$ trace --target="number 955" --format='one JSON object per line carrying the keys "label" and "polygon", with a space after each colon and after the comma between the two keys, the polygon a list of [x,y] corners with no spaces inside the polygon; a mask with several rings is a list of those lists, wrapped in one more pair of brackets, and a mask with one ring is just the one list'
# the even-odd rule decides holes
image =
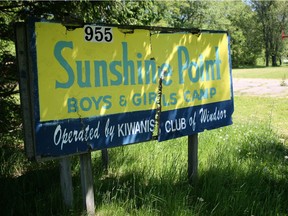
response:
{"label": "number 955", "polygon": [[85,25],[84,28],[84,35],[85,41],[92,42],[112,42],[113,40],[113,35],[112,28],[110,27],[97,26],[89,25]]}

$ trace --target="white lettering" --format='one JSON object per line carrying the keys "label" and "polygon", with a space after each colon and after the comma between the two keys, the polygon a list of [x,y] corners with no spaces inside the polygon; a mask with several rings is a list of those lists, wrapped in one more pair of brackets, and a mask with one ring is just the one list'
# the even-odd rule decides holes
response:
{"label": "white lettering", "polygon": [[132,122],[130,122],[118,124],[118,137],[125,136],[133,135],[150,132],[153,132],[155,124],[155,120],[153,119],[149,120],[147,120]]}
{"label": "white lettering", "polygon": [[217,121],[224,119],[228,116],[226,116],[226,112],[225,108],[224,110],[218,110],[218,108],[216,107],[214,112],[210,113],[208,109],[203,109],[202,107],[199,111],[200,117],[200,122],[203,123]]}
{"label": "white lettering", "polygon": [[172,132],[174,132],[186,129],[186,122],[185,118],[178,118],[180,119],[168,120],[165,122],[165,130],[167,133]]}
{"label": "white lettering", "polygon": [[[95,127],[97,128],[90,127],[90,125],[87,125],[84,129],[78,130],[72,130],[68,131],[65,127],[63,131],[61,125],[57,125],[57,126],[54,132],[54,138],[53,136],[54,145],[57,146],[60,144],[60,147],[62,151],[64,146],[64,145],[68,143],[69,145],[70,143],[80,141],[80,142],[87,141],[91,141],[95,139],[98,139],[100,136],[99,132],[100,122],[97,123],[99,124]],[[85,131],[85,136],[84,134]]]}
{"label": "white lettering", "polygon": [[110,126],[110,120],[108,117],[108,119],[105,126],[105,135],[106,137],[110,137],[111,142],[112,141],[114,136],[114,132],[115,126],[111,125],[113,126]]}

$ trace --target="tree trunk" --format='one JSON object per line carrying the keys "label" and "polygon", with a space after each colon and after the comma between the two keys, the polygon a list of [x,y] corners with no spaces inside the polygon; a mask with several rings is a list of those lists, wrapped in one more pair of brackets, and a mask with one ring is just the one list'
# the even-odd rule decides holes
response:
{"label": "tree trunk", "polygon": [[267,55],[267,52],[265,56],[266,67],[270,66],[269,65],[269,55]]}
{"label": "tree trunk", "polygon": [[269,43],[269,35],[267,31],[266,27],[264,27],[264,31],[263,31],[265,38],[264,36],[265,42],[265,59],[266,67],[270,66],[269,65],[269,58],[270,54]]}
{"label": "tree trunk", "polygon": [[277,59],[276,55],[272,55],[272,66],[277,66]]}

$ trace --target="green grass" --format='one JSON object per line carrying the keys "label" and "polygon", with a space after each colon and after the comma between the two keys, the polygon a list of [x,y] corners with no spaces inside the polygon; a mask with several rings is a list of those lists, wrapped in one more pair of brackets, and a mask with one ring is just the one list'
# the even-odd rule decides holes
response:
{"label": "green grass", "polygon": [[[221,128],[199,134],[199,178],[196,186],[189,185],[187,178],[187,137],[176,139],[161,143],[151,142],[109,149],[110,163],[107,174],[102,168],[100,151],[92,153],[96,211],[98,215],[220,215],[288,215],[288,173],[287,169],[288,161],[288,149],[281,139],[280,133],[276,126],[280,124],[282,128],[287,128],[288,120],[281,117],[287,116],[287,99],[236,97],[235,102],[234,125],[227,127]],[[2,144],[7,141],[5,148],[1,148],[1,173],[0,177],[1,193],[1,215],[82,215],[82,206],[78,157],[73,157],[74,206],[72,210],[66,209],[62,202],[57,161],[35,164],[26,160],[20,143],[8,145],[12,140],[2,138]]]}
{"label": "green grass", "polygon": [[256,68],[234,69],[232,70],[233,78],[256,78],[275,79],[287,79],[288,77],[288,67],[286,66],[283,66],[279,67],[264,67]]}
{"label": "green grass", "polygon": [[246,123],[251,124],[259,122],[265,122],[280,136],[288,138],[288,111],[287,106],[288,102],[288,98],[263,97],[238,96],[234,98],[235,106],[235,112],[233,116],[235,120],[235,124]]}
{"label": "green grass", "polygon": [[[177,216],[194,215],[204,216],[209,215],[221,216],[240,215],[288,215],[288,119],[287,98],[236,96],[234,100],[235,104],[235,111],[233,115],[234,125],[204,132],[199,134],[199,174],[197,184],[193,186],[189,185],[187,178],[187,137],[172,140],[160,143],[156,142],[150,142],[109,149],[110,164],[107,173],[101,166],[101,152],[92,152],[95,203],[97,215],[144,215],[173,215]],[[82,211],[82,197],[80,184],[79,157],[72,157],[72,167],[74,191],[74,205],[72,209],[68,209],[62,204],[58,160],[40,163],[31,162],[26,159],[22,142],[17,134],[7,134],[0,137],[0,198],[1,215],[85,215]],[[250,74],[257,74],[258,68]],[[271,71],[266,74],[271,78]],[[250,72],[246,70],[243,74]]]}

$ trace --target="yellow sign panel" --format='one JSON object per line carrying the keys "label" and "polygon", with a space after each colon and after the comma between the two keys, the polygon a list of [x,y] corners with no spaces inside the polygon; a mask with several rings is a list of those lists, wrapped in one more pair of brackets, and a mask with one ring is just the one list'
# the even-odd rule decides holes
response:
{"label": "yellow sign panel", "polygon": [[42,23],[35,23],[38,86],[40,121],[44,121],[83,118],[139,111],[157,109],[156,102],[159,95],[158,89],[160,77],[162,81],[162,88],[161,93],[162,111],[171,110],[229,100],[231,99],[231,84],[227,33],[205,33],[198,35],[187,33],[156,33],[141,29],[122,29],[115,27],[102,27],[89,25],[71,30],[60,24]]}

